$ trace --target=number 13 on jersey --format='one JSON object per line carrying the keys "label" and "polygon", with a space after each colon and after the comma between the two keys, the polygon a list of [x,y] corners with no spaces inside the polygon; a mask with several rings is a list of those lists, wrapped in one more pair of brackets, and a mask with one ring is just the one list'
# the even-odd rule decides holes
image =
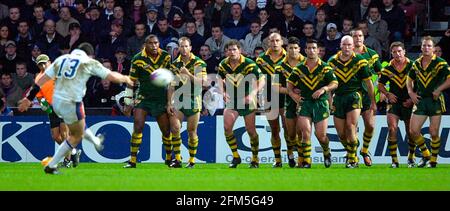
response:
{"label": "number 13 on jersey", "polygon": [[[78,59],[72,59],[64,58],[62,61],[56,77],[59,78],[63,77],[68,79],[72,79],[75,77],[77,69],[78,69],[80,62]],[[67,61],[67,65],[66,63]]]}

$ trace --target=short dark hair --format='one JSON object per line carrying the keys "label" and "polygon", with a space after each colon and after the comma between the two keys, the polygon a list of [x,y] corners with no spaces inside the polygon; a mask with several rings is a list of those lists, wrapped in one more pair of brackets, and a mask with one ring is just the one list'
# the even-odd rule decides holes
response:
{"label": "short dark hair", "polygon": [[290,44],[296,44],[300,46],[300,40],[296,37],[289,37],[288,40],[288,44],[287,42],[288,46]]}
{"label": "short dark hair", "polygon": [[241,44],[238,40],[234,39],[232,39],[226,43],[224,47],[225,49],[229,49],[228,48],[235,45],[235,47],[236,45],[238,49],[241,49]]}
{"label": "short dark hair", "polygon": [[94,55],[95,53],[93,46],[89,43],[88,42],[84,42],[80,44],[77,48],[83,51],[88,55]]}
{"label": "short dark hair", "polygon": [[318,41],[314,39],[307,39],[306,44],[312,44],[315,43],[318,47]]}

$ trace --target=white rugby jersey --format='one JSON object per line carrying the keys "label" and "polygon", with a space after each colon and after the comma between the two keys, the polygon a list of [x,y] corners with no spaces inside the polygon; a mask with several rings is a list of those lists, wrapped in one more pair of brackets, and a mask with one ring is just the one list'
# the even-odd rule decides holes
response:
{"label": "white rugby jersey", "polygon": [[111,71],[103,66],[100,62],[87,56],[85,52],[76,48],[69,54],[63,55],[59,57],[45,70],[45,74],[52,78],[56,78],[53,97],[74,102],[81,102],[86,92],[86,83],[91,76],[94,75],[99,77],[105,79]]}

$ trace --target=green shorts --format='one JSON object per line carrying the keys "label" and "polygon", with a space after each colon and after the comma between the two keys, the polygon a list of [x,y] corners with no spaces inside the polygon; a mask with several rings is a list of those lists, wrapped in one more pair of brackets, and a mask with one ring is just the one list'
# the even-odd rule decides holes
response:
{"label": "green shorts", "polygon": [[248,104],[243,104],[243,103],[239,101],[235,105],[233,101],[226,103],[225,107],[226,109],[230,109],[238,112],[240,116],[245,116],[249,114],[250,114],[256,110],[256,99],[254,99],[252,103]]}
{"label": "green shorts", "polygon": [[[181,112],[187,117],[189,117],[196,114],[200,112],[202,108],[201,96],[193,96],[189,97],[187,102],[181,101],[183,100],[181,96],[180,95],[181,108],[176,108]],[[185,106],[184,103],[187,103]]]}
{"label": "green shorts", "polygon": [[290,98],[292,97],[286,96],[285,101],[284,107],[285,111],[285,117],[289,119],[293,119],[297,118],[297,104]]}
{"label": "green shorts", "polygon": [[394,104],[388,104],[387,107],[387,112],[391,114],[393,114],[399,117],[399,119],[403,121],[408,120],[411,118],[412,110],[412,108],[408,108],[404,107],[401,103],[398,103]]}
{"label": "green shorts", "polygon": [[156,117],[157,117],[167,112],[166,108],[167,104],[167,101],[165,100],[159,100],[141,99],[144,98],[140,95],[139,94],[137,100],[136,98],[136,103],[135,108],[140,108],[148,112],[151,116]]}
{"label": "green shorts", "polygon": [[353,93],[341,95],[335,95],[333,99],[333,106],[335,107],[334,116],[341,119],[345,119],[347,113],[355,109],[361,109],[362,107],[362,97],[360,93],[358,92],[353,92]]}
{"label": "green shorts", "polygon": [[413,110],[412,110],[414,114],[419,115],[432,116],[441,115],[446,111],[444,98],[442,94],[438,99],[439,100],[435,100],[431,97],[428,97],[420,99],[419,103],[415,105],[414,104]]}
{"label": "green shorts", "polygon": [[327,100],[307,100],[300,103],[297,113],[299,117],[300,116],[311,117],[313,123],[316,123],[321,121],[329,117],[330,116],[329,109],[329,104]]}
{"label": "green shorts", "polygon": [[367,92],[363,92],[362,95],[362,106],[361,113],[365,111],[370,109],[371,101],[370,97]]}

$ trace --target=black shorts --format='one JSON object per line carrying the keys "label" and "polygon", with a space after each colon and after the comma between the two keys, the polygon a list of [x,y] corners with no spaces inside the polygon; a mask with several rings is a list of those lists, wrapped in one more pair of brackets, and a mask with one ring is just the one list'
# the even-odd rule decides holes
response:
{"label": "black shorts", "polygon": [[64,123],[64,120],[58,117],[54,111],[52,113],[48,114],[49,119],[50,123],[50,126],[52,129],[60,126],[61,123]]}

